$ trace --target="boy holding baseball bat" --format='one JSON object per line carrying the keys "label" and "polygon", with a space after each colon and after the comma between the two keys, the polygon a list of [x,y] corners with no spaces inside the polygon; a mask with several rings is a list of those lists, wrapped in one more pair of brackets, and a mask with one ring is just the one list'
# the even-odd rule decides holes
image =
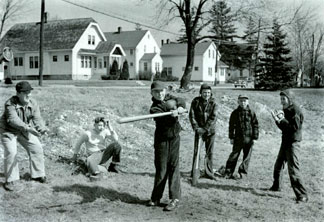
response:
{"label": "boy holding baseball bat", "polygon": [[[193,99],[190,110],[189,115],[189,119],[193,129],[195,132],[195,142],[194,140],[195,151],[196,151],[199,144],[199,137],[204,141],[206,150],[205,165],[205,176],[211,179],[215,179],[213,168],[213,154],[215,137],[216,117],[216,102],[212,96],[212,92],[211,87],[207,84],[202,84],[199,93],[201,95]],[[200,156],[196,157],[196,152],[194,152],[194,160]],[[193,173],[194,169],[192,169],[192,177]]]}
{"label": "boy holding baseball bat", "polygon": [[280,91],[280,98],[283,109],[283,111],[270,111],[274,119],[276,124],[282,132],[282,140],[279,152],[274,166],[274,170],[273,175],[274,179],[272,187],[271,186],[270,191],[281,191],[282,175],[285,163],[288,162],[288,171],[292,187],[296,196],[296,202],[307,202],[308,198],[306,190],[302,183],[300,176],[299,169],[299,165],[298,156],[300,148],[300,142],[302,139],[302,126],[304,118],[303,114],[298,106],[294,103],[293,98],[292,92],[288,90]]}
{"label": "boy holding baseball bat", "polygon": [[[94,180],[99,179],[101,174],[100,165],[105,164],[110,158],[112,155],[112,161],[108,169],[109,173],[110,172],[120,173],[121,171],[118,167],[121,157],[121,147],[118,141],[118,135],[113,129],[109,121],[106,121],[104,117],[96,117],[94,121],[94,128],[83,133],[76,143],[74,150],[73,160],[77,160],[82,144],[85,144],[86,150],[86,163],[90,178]],[[108,140],[112,142],[107,147]]]}
{"label": "boy holding baseball bat", "polygon": [[156,124],[156,128],[154,136],[154,162],[156,171],[155,175],[154,186],[148,206],[160,206],[160,199],[162,198],[167,179],[169,184],[169,197],[171,201],[164,209],[166,211],[174,210],[178,205],[181,193],[180,184],[179,158],[180,136],[181,127],[178,119],[178,115],[184,113],[186,104],[183,99],[167,94],[164,86],[160,81],[156,81],[151,84],[151,92],[153,104],[151,106],[150,113],[162,113],[172,110],[172,115],[154,118]]}

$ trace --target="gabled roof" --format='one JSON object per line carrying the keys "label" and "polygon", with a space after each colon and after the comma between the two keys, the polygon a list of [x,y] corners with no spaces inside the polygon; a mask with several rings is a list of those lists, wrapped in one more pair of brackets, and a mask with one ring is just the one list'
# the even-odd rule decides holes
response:
{"label": "gabled roof", "polygon": [[111,42],[104,41],[100,42],[96,48],[96,52],[99,53],[108,53],[113,49],[116,44],[115,42]]}
{"label": "gabled roof", "polygon": [[222,61],[220,61],[222,60],[218,61],[218,65],[221,67],[230,67]]}
{"label": "gabled roof", "polygon": [[108,32],[104,32],[104,34],[108,42],[115,42],[123,46],[124,49],[134,48],[137,46],[144,36],[148,31],[149,30],[135,30],[133,31]]}
{"label": "gabled roof", "polygon": [[[160,55],[163,56],[171,55],[176,56],[182,56],[187,55],[187,43],[168,43],[170,44],[166,44],[162,45]],[[197,43],[195,49],[195,55],[200,55],[204,54],[210,45],[214,43],[210,42],[200,42],[202,43]]]}
{"label": "gabled roof", "polygon": [[[95,19],[89,18],[79,18],[77,19],[69,19],[49,21],[44,24],[44,50],[71,49],[73,48],[90,23],[96,23]],[[39,51],[40,25],[35,23],[22,23],[14,25],[6,34],[3,38],[0,43],[0,49],[6,46],[10,47],[14,51]]]}
{"label": "gabled roof", "polygon": [[140,60],[143,61],[150,61],[158,54],[156,53],[145,53]]}

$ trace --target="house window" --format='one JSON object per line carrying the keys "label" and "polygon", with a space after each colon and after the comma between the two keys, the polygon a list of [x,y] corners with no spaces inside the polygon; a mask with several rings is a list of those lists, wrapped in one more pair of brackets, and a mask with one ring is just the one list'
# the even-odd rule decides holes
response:
{"label": "house window", "polygon": [[97,57],[94,57],[94,67],[96,70],[97,66]]}
{"label": "house window", "polygon": [[155,64],[155,70],[156,72],[160,72],[160,65],[157,61]]}
{"label": "house window", "polygon": [[23,66],[23,57],[15,57],[14,60],[14,66]]}
{"label": "house window", "polygon": [[150,39],[150,35],[149,34],[147,35],[148,39]]}
{"label": "house window", "polygon": [[99,69],[102,69],[102,59],[98,59],[98,63]]}
{"label": "house window", "polygon": [[29,57],[30,67],[31,69],[34,68],[34,61],[33,57]]}
{"label": "house window", "polygon": [[88,56],[84,56],[84,60],[85,68],[88,68]]}
{"label": "house window", "polygon": [[208,54],[209,59],[211,56],[211,52],[209,48],[208,53]]}
{"label": "house window", "polygon": [[38,56],[34,56],[34,67],[37,68],[39,67],[38,62]]}
{"label": "house window", "polygon": [[133,66],[133,62],[130,62],[130,66]]}
{"label": "house window", "polygon": [[104,60],[104,68],[107,68],[107,57],[105,55]]}
{"label": "house window", "polygon": [[225,69],[221,69],[220,74],[222,76],[226,75],[225,74]]}
{"label": "house window", "polygon": [[21,66],[23,66],[23,57],[19,57],[18,59],[19,61],[18,65]]}
{"label": "house window", "polygon": [[211,76],[212,76],[212,68],[210,66],[208,69],[208,75]]}
{"label": "house window", "polygon": [[89,57],[89,68],[93,67],[92,66],[92,57]]}
{"label": "house window", "polygon": [[172,76],[172,67],[168,67],[167,70],[167,74],[168,76]]}
{"label": "house window", "polygon": [[81,56],[81,68],[84,68],[84,56]]}
{"label": "house window", "polygon": [[133,49],[130,49],[130,55],[133,55],[134,51]]}
{"label": "house window", "polygon": [[144,62],[144,71],[148,71],[148,63],[146,62]]}
{"label": "house window", "polygon": [[144,54],[146,51],[146,45],[144,45]]}
{"label": "house window", "polygon": [[65,55],[64,57],[64,61],[67,61],[65,62],[69,61],[69,55]]}
{"label": "house window", "polygon": [[95,45],[95,36],[93,34],[92,39],[92,45]]}
{"label": "house window", "polygon": [[195,67],[194,68],[195,71],[199,71],[199,67],[197,66]]}
{"label": "house window", "polygon": [[88,43],[90,46],[91,42],[91,35],[88,35]]}
{"label": "house window", "polygon": [[154,53],[156,53],[156,47],[154,45]]}
{"label": "house window", "polygon": [[55,56],[57,55],[53,56],[53,62],[57,62],[57,56]]}

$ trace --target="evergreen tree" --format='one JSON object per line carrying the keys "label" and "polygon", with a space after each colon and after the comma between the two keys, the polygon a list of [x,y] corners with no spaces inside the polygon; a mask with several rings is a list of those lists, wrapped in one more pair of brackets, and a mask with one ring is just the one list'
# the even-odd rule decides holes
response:
{"label": "evergreen tree", "polygon": [[123,80],[128,80],[129,78],[129,68],[127,60],[125,60],[123,64],[122,70],[120,75],[120,79]]}
{"label": "evergreen tree", "polygon": [[118,79],[120,74],[120,72],[117,61],[115,59],[112,64],[112,66],[110,70],[110,76],[114,76],[111,78],[115,79]]}
{"label": "evergreen tree", "polygon": [[286,34],[282,33],[282,32],[278,23],[275,19],[273,25],[273,30],[271,34],[267,36],[267,41],[264,45],[264,58],[260,58],[260,62],[258,72],[257,79],[258,85],[255,87],[275,90],[294,86],[296,82],[296,74],[292,72],[289,62],[293,59],[289,56],[290,50],[287,46],[289,44],[285,42]]}
{"label": "evergreen tree", "polygon": [[255,44],[257,40],[256,33],[255,35],[256,25],[252,18],[250,17],[247,25],[247,29],[244,31],[246,36],[245,39],[248,43]]}
{"label": "evergreen tree", "polygon": [[210,12],[211,16],[212,23],[212,27],[210,31],[211,32],[215,35],[217,39],[222,40],[228,41],[229,40],[233,41],[233,36],[236,31],[236,29],[234,26],[235,19],[235,15],[231,14],[231,8],[227,6],[226,2],[223,0],[219,1],[217,1],[213,4]]}

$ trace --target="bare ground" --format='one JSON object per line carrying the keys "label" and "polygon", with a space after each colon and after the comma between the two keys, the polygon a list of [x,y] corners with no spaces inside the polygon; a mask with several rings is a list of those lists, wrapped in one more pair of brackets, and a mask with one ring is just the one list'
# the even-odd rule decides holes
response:
{"label": "bare ground", "polygon": [[[42,112],[52,132],[47,136],[42,138],[46,160],[46,170],[49,181],[46,185],[29,181],[28,158],[25,151],[20,147],[19,154],[22,183],[26,188],[18,193],[10,193],[0,187],[0,221],[321,221],[324,216],[323,206],[324,182],[324,171],[322,165],[324,161],[324,124],[321,115],[324,109],[323,100],[324,90],[295,90],[298,100],[305,113],[304,137],[300,159],[302,177],[309,194],[309,202],[305,204],[295,204],[294,194],[290,186],[287,169],[285,170],[283,191],[274,193],[264,190],[271,186],[273,165],[280,145],[280,133],[274,125],[266,108],[279,108],[278,92],[259,92],[235,90],[214,90],[219,105],[218,110],[217,138],[215,144],[214,163],[216,168],[224,165],[231,150],[227,137],[227,123],[229,114],[236,106],[237,94],[246,93],[250,97],[251,105],[256,111],[259,119],[261,131],[260,138],[254,147],[248,178],[240,181],[222,179],[214,180],[200,178],[197,187],[191,187],[189,173],[191,166],[193,147],[193,135],[186,116],[181,119],[183,127],[180,156],[182,195],[181,204],[178,209],[172,212],[164,212],[162,207],[146,208],[145,203],[150,197],[153,185],[154,173],[152,139],[154,128],[154,122],[150,120],[120,125],[114,124],[123,144],[123,164],[126,174],[106,174],[102,181],[91,182],[84,174],[74,174],[76,166],[67,161],[72,154],[72,145],[82,129],[90,127],[94,116],[105,115],[114,121],[120,116],[129,116],[147,113],[150,103],[150,97],[146,90],[125,90],[74,88],[37,88],[34,93],[42,108]],[[0,103],[14,93],[13,89],[0,88]],[[185,94],[179,94],[187,99],[189,105],[191,99],[199,93],[195,91]],[[166,188],[162,202],[166,204],[168,200],[168,188]],[[0,183],[4,182],[3,172],[0,176]],[[1,163],[3,160],[2,148],[0,149]]]}

